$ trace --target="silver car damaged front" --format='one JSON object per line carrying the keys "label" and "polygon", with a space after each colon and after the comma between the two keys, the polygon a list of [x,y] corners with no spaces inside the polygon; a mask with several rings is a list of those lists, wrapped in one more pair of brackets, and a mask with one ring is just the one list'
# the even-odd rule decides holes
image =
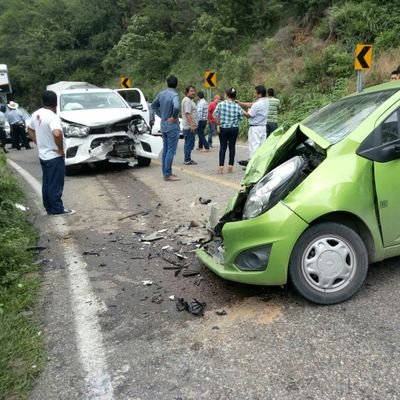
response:
{"label": "silver car damaged front", "polygon": [[69,91],[61,96],[59,115],[61,119],[66,142],[66,166],[89,163],[107,160],[113,162],[148,165],[151,159],[158,158],[162,148],[162,139],[151,136],[148,126],[142,117],[129,108],[120,96],[110,90],[104,92],[94,89],[83,92]]}

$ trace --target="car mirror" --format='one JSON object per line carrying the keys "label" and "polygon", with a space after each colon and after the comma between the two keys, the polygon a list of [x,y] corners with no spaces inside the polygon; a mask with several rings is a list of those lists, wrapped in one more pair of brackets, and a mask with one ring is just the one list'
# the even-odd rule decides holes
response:
{"label": "car mirror", "polygon": [[135,102],[129,102],[130,107],[134,109],[143,110],[143,105],[141,103]]}
{"label": "car mirror", "polygon": [[367,143],[365,141],[359,148],[356,153],[360,156],[369,159],[369,160],[384,163],[392,161],[400,158],[400,139],[397,139],[390,142],[375,146],[368,147],[363,144]]}

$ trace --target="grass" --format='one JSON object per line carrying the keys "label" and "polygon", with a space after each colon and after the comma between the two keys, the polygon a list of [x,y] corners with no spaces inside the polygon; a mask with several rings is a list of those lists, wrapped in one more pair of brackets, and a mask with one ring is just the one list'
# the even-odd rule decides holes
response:
{"label": "grass", "polygon": [[23,202],[23,195],[16,180],[10,173],[5,164],[5,157],[0,151],[0,313],[0,400],[7,400],[26,399],[35,379],[44,365],[44,348],[38,325],[32,317],[35,303],[40,285],[40,278],[34,260],[34,254],[27,249],[36,243],[36,233],[26,217],[25,212],[18,209],[14,206],[15,202]]}

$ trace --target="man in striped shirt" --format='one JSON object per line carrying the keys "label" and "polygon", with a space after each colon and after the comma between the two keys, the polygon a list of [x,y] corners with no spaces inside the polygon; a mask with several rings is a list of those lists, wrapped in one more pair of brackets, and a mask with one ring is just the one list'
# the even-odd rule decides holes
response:
{"label": "man in striped shirt", "polygon": [[197,104],[198,122],[197,132],[198,136],[198,151],[209,151],[209,144],[205,136],[205,129],[207,124],[208,114],[208,104],[204,97],[205,97],[203,92],[199,91],[197,94],[200,100]]}
{"label": "man in striped shirt", "polygon": [[270,87],[267,91],[267,95],[269,102],[269,109],[266,128],[267,138],[278,126],[278,110],[280,107],[280,100],[274,97],[274,89]]}

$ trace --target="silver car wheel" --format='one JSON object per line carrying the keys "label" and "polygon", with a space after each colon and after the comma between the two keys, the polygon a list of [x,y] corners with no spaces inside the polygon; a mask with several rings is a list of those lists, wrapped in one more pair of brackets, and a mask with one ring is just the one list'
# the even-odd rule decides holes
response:
{"label": "silver car wheel", "polygon": [[321,236],[316,238],[306,247],[301,260],[301,271],[307,283],[316,290],[322,292],[335,292],[343,290],[353,279],[357,268],[357,258],[353,247],[341,237],[331,235],[327,236]]}

